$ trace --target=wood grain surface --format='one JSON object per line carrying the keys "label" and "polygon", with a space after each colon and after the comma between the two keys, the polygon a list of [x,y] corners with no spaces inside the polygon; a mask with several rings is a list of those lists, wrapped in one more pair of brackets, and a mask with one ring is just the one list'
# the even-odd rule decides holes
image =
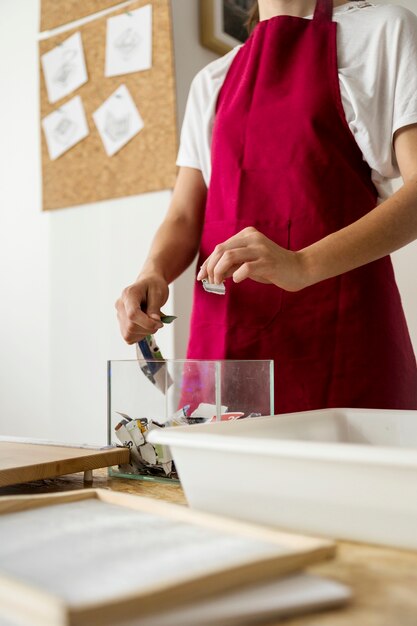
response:
{"label": "wood grain surface", "polygon": [[76,472],[82,472],[129,462],[130,454],[128,448],[98,449],[88,449],[71,447],[0,441],[0,487],[36,480],[55,477]]}
{"label": "wood grain surface", "polygon": [[[417,626],[417,553],[345,542],[339,542],[337,559],[309,568],[309,572],[329,577],[348,585],[352,588],[354,595],[353,601],[347,608],[324,611],[284,621],[286,626]],[[93,486],[127,493],[138,494],[181,504],[187,503],[180,485],[162,484],[132,480],[109,478],[104,470],[96,470]],[[84,485],[82,474],[0,489],[0,495],[50,493],[73,489],[82,489]]]}

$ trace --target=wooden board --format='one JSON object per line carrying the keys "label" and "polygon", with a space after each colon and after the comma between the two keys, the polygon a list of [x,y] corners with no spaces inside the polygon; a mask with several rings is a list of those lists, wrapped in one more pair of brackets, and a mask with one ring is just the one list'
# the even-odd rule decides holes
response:
{"label": "wooden board", "polygon": [[87,471],[99,468],[128,463],[130,456],[129,450],[125,448],[91,449],[72,447],[0,441],[0,487],[59,476],[77,472]]}
{"label": "wooden board", "polygon": [[62,25],[67,24],[93,14],[109,8],[119,4],[123,0],[87,0],[89,2],[77,0],[49,0],[42,0],[41,5],[41,23],[40,28],[41,32],[54,29]]}
{"label": "wooden board", "polygon": [[[108,17],[124,13],[127,9],[119,9],[82,26],[39,42],[39,55],[44,54],[76,32],[80,31],[84,50],[89,81],[55,104],[49,104],[43,73],[41,68],[40,105],[41,119],[78,94],[82,98],[90,133],[87,137],[54,161],[50,160],[43,131],[42,136],[42,167],[43,211],[171,188],[175,185],[177,142],[175,87],[173,57],[171,13],[169,0],[136,0],[128,6],[129,12],[150,3],[153,8],[153,32],[152,69],[125,75],[106,78],[104,74],[105,60],[106,24]],[[114,156],[108,158],[92,117],[93,112],[122,84],[126,85],[144,121],[144,128]]]}
{"label": "wooden board", "polygon": [[[3,497],[0,501],[0,527],[3,540],[10,534],[12,544],[0,546],[0,614],[22,620],[26,624],[56,626],[103,626],[146,615],[198,598],[253,582],[262,582],[332,556],[335,549],[334,543],[324,540],[290,534],[193,511],[187,508],[149,499],[101,490],[85,490],[80,492],[34,496]],[[70,600],[62,580],[68,577],[68,568],[61,574],[60,565],[61,551],[68,553],[61,558],[78,573],[68,581]],[[92,559],[79,546],[84,530],[93,536]],[[97,546],[105,530],[112,532],[112,540],[104,535],[102,552]],[[101,600],[94,599],[89,588],[96,586]],[[168,544],[165,534],[172,531],[176,543]],[[75,554],[82,558],[83,567],[76,570]],[[77,599],[77,585],[86,592],[81,599]],[[206,542],[208,562],[199,554],[206,546]],[[150,548],[149,533],[153,537],[154,551]],[[42,552],[42,559],[34,559],[37,550]],[[81,511],[85,515],[87,506],[87,523],[80,516]],[[91,567],[98,561],[99,565],[91,574]],[[113,592],[112,584],[119,588],[124,591]],[[130,530],[139,532],[139,542],[135,536]],[[157,563],[152,573],[149,563]],[[98,519],[97,530],[94,524],[94,518]]]}

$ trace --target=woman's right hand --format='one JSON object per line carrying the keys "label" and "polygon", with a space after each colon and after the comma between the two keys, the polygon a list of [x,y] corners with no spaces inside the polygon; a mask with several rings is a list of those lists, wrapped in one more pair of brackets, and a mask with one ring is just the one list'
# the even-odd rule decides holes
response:
{"label": "woman's right hand", "polygon": [[170,206],[167,215],[155,234],[148,257],[136,282],[124,289],[116,303],[116,307],[122,336],[129,345],[143,339],[146,335],[153,334],[163,326],[160,320],[161,309],[168,299],[169,291],[168,285],[186,269],[194,259],[198,249],[203,226],[207,189],[201,171],[193,168],[181,167],[179,172]]}
{"label": "woman's right hand", "polygon": [[168,284],[164,278],[158,274],[141,274],[135,283],[125,288],[115,305],[122,336],[128,344],[133,344],[139,341],[148,335],[156,333],[163,325],[160,320],[161,312],[161,308],[168,299],[169,291]]}

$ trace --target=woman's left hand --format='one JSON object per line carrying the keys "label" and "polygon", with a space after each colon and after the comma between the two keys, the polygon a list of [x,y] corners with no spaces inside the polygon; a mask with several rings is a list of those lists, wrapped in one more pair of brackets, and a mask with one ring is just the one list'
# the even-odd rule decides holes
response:
{"label": "woman's left hand", "polygon": [[234,282],[239,283],[248,278],[261,283],[273,284],[288,291],[297,291],[308,285],[302,265],[301,255],[281,247],[252,227],[248,227],[224,242],[216,246],[212,253],[203,264],[196,279],[201,280],[205,278],[211,283],[219,284],[232,275]]}

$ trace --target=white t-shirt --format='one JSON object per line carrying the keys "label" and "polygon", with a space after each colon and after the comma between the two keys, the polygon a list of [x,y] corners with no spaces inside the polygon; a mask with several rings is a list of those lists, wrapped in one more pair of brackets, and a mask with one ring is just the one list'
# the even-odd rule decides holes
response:
{"label": "white t-shirt", "polygon": [[[400,128],[417,122],[417,16],[406,8],[390,5],[377,5],[366,1],[352,2],[334,8],[334,19],[338,24],[338,64],[341,95],[347,121],[365,159],[372,170],[372,176],[381,200],[390,196],[392,192],[392,180],[400,175],[392,145],[393,134]],[[182,130],[177,165],[200,169],[208,187],[211,173],[211,162],[210,149],[216,102],[221,86],[240,45],[204,68],[194,78],[190,90]]]}

